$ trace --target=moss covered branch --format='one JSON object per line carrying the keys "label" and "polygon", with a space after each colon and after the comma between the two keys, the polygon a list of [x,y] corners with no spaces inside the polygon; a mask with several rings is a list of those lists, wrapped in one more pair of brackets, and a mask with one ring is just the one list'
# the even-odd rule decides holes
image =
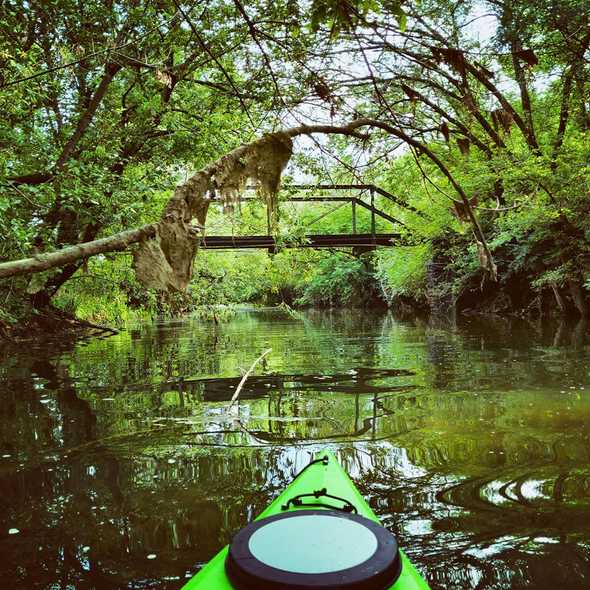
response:
{"label": "moss covered branch", "polygon": [[197,228],[192,225],[193,219],[204,225],[212,191],[218,192],[226,209],[232,209],[248,178],[257,181],[270,209],[274,207],[281,174],[292,153],[292,138],[302,135],[316,133],[347,135],[364,139],[357,129],[367,124],[361,120],[342,126],[320,125],[303,125],[267,135],[253,142],[240,146],[201,170],[186,182],[178,186],[165,207],[159,222],[131,230],[120,232],[105,238],[82,243],[53,252],[42,253],[28,258],[0,263],[0,278],[36,273],[59,267],[103,253],[127,250],[132,244],[139,243],[139,247],[134,253],[134,266],[139,280],[146,286],[162,290],[184,290],[188,284],[199,239]]}

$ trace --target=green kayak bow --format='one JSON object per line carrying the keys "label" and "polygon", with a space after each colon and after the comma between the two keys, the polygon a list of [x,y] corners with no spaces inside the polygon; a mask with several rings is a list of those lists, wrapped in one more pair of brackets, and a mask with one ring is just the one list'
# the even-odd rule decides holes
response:
{"label": "green kayak bow", "polygon": [[184,586],[183,590],[296,590],[310,589],[321,590],[429,590],[429,586],[398,546],[395,537],[379,524],[378,519],[331,452],[322,452],[301,471],[287,488],[251,523],[238,532],[230,545],[221,550],[213,559]]}

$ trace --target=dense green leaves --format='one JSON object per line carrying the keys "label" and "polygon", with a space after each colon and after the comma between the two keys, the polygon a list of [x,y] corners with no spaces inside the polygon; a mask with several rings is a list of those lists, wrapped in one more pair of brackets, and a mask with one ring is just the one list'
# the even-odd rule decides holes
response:
{"label": "dense green leaves", "polygon": [[[501,289],[526,288],[532,297],[553,297],[557,288],[568,307],[581,311],[590,272],[590,220],[588,10],[581,0],[518,3],[511,0],[455,5],[444,0],[399,3],[382,0],[210,2],[179,7],[174,1],[91,3],[58,0],[24,7],[9,1],[0,17],[0,184],[0,258],[8,260],[102,236],[157,219],[174,185],[198,168],[262,132],[304,123],[342,124],[364,116],[377,121],[364,140],[348,137],[299,141],[289,176],[320,182],[374,182],[396,196],[378,205],[401,223],[391,226],[379,220],[377,230],[401,233],[400,247],[359,259],[343,253],[284,250],[272,257],[266,253],[205,253],[197,263],[190,301],[180,296],[180,306],[241,301],[284,301],[327,305],[363,301],[362,293],[424,298],[428,289],[426,272],[433,259],[445,258],[447,289],[456,295],[481,288],[494,289],[495,264]],[[49,273],[32,288],[73,310],[78,299],[105,298],[105,277],[123,305],[164,309],[172,302],[139,295],[126,259],[96,258],[85,275],[82,263]],[[301,240],[305,234],[351,232],[350,209],[282,203],[278,243]],[[227,219],[213,212],[206,233],[266,233],[264,208],[258,203]],[[0,287],[8,304],[26,298],[27,281],[20,279]],[[368,231],[368,218],[359,214],[357,231]]]}

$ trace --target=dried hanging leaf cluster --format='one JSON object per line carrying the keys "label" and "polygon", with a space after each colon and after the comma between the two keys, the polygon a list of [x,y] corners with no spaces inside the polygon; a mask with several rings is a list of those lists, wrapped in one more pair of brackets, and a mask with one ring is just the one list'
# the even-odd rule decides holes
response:
{"label": "dried hanging leaf cluster", "polygon": [[278,190],[282,173],[292,154],[292,139],[285,133],[266,134],[256,141],[239,147],[200,171],[176,188],[174,194],[167,204],[158,224],[158,229],[154,238],[143,241],[134,253],[134,268],[137,278],[144,286],[162,291],[185,291],[191,279],[194,258],[197,252],[200,238],[199,227],[194,226],[194,219],[203,228],[211,200],[218,194],[226,212],[231,212],[238,206],[241,194],[249,180],[256,183],[273,219],[276,219]]}

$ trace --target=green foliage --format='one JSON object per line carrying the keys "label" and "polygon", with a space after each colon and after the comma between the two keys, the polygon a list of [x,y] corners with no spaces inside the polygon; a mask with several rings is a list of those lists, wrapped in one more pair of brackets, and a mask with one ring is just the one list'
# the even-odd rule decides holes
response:
{"label": "green foliage", "polygon": [[532,286],[537,289],[542,289],[545,287],[553,285],[558,286],[563,286],[569,273],[567,267],[564,265],[559,267],[546,272],[545,272],[532,282]]}
{"label": "green foliage", "polygon": [[108,258],[104,257],[95,257],[89,261],[85,271],[79,273],[61,289],[55,299],[56,306],[78,317],[97,323],[106,323],[122,326],[134,319],[153,316],[165,310],[154,293],[147,292],[136,281],[134,275],[129,266],[129,262],[125,257],[113,256]]}
{"label": "green foliage", "polygon": [[302,295],[296,300],[299,305],[329,306],[338,305],[358,305],[370,298],[370,287],[374,280],[365,260],[361,258],[352,258],[336,255],[329,255],[321,260],[309,282],[305,285]]}
{"label": "green foliage", "polygon": [[[502,288],[513,282],[535,294],[556,286],[588,285],[590,273],[590,172],[587,11],[582,0],[533,1],[525,3],[467,2],[453,7],[445,0],[408,3],[377,0],[252,1],[240,12],[238,2],[211,1],[180,18],[176,2],[110,3],[58,0],[47,3],[5,3],[0,25],[0,260],[20,258],[103,236],[157,219],[176,182],[255,135],[285,126],[285,121],[342,124],[366,115],[383,123],[365,140],[343,136],[301,141],[290,174],[321,182],[374,182],[395,197],[377,197],[376,206],[398,221],[391,224],[378,217],[376,231],[399,233],[398,247],[379,252],[372,263],[343,254],[285,248],[313,233],[349,233],[352,229],[349,205],[282,203],[277,233],[278,252],[202,252],[197,260],[189,299],[144,293],[132,277],[129,257],[104,257],[58,270],[1,284],[0,297],[12,316],[26,314],[27,304],[37,297],[93,319],[124,318],[130,309],[153,313],[246,301],[329,305],[358,303],[380,290],[391,300],[398,296],[425,298],[425,265],[440,255],[447,258],[449,290],[458,293],[479,287],[486,276],[482,266],[483,239],[494,257]],[[257,200],[226,218],[212,207],[207,223],[207,235],[266,235],[266,211]],[[481,7],[493,14],[497,28],[489,40],[478,39],[470,23]],[[357,232],[371,231],[370,214],[357,209]],[[469,198],[478,224],[461,208]]]}
{"label": "green foliage", "polygon": [[408,297],[421,302],[426,296],[426,286],[427,266],[432,256],[432,247],[428,243],[414,246],[402,247],[381,250],[377,257],[377,276],[386,298],[390,302],[401,296]]}
{"label": "green foliage", "polygon": [[[342,32],[349,32],[362,24],[369,13],[379,13],[381,9],[380,2],[376,0],[353,0],[345,3],[340,0],[313,0],[310,13],[310,30],[317,33],[321,26],[325,26],[329,29],[331,38],[335,38]],[[402,8],[402,2],[396,0],[388,3],[387,7],[396,17],[401,31],[405,30],[406,24],[406,15]]]}
{"label": "green foliage", "polygon": [[197,258],[195,272],[190,288],[190,292],[196,305],[213,305],[263,301],[264,295],[270,288],[267,272],[269,264],[268,256],[265,251],[230,251],[224,252],[202,251]]}

